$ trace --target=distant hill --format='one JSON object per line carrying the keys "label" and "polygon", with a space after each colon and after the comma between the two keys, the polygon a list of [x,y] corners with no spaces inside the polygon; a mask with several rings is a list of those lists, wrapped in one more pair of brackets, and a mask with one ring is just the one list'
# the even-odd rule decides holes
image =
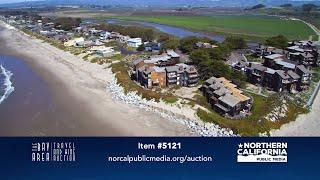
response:
{"label": "distant hill", "polygon": [[7,4],[1,6],[22,6],[31,5],[36,6],[49,5],[53,6],[62,5],[102,5],[121,6],[144,7],[152,6],[153,7],[184,7],[182,6],[189,7],[187,6],[196,7],[250,7],[254,6],[258,4],[263,4],[268,7],[273,6],[278,6],[289,3],[295,5],[301,5],[305,3],[312,3],[320,5],[320,1],[318,0],[311,1],[305,0],[306,1],[280,0],[44,0],[44,1],[21,3]]}

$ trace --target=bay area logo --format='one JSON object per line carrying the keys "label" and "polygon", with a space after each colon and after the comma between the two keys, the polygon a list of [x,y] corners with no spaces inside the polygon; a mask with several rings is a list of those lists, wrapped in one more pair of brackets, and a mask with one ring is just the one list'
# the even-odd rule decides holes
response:
{"label": "bay area logo", "polygon": [[75,143],[73,142],[34,142],[33,144],[32,142],[31,158],[32,162],[75,162],[76,158],[75,153],[76,148],[75,147]]}
{"label": "bay area logo", "polygon": [[282,162],[283,163],[287,162],[287,143],[285,142],[245,142],[247,143],[242,143],[238,144],[237,157],[237,162],[274,162],[278,163]]}

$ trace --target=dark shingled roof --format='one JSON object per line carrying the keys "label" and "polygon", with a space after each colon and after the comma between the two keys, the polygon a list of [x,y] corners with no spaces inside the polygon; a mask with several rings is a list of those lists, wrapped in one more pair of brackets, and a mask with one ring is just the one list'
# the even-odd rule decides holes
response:
{"label": "dark shingled roof", "polygon": [[311,74],[311,71],[307,69],[306,69],[304,65],[299,65],[296,67],[304,73],[307,74]]}
{"label": "dark shingled roof", "polygon": [[292,78],[297,80],[298,78],[299,80],[300,76],[294,72],[290,70],[289,72],[288,70],[288,75]]}

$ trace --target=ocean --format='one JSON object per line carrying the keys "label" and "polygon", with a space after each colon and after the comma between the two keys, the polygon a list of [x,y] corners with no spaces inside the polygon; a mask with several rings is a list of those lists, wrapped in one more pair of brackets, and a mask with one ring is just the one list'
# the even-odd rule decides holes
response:
{"label": "ocean", "polygon": [[7,69],[1,64],[0,65],[0,104],[6,99],[10,96],[10,94],[14,92],[14,87],[12,81],[11,83],[11,78],[13,74],[12,72]]}
{"label": "ocean", "polygon": [[10,56],[0,54],[0,68],[1,90],[0,92],[2,101],[0,105],[0,136],[76,136],[109,135],[120,134],[104,123],[105,122],[99,120],[80,104],[82,103],[68,94],[60,81],[56,79],[49,80],[45,78],[46,75],[42,74],[22,57]]}
{"label": "ocean", "polygon": [[17,132],[25,132],[22,134],[38,134],[43,131],[45,131],[37,127],[46,121],[39,120],[49,118],[48,115],[51,109],[53,102],[52,94],[45,82],[37,73],[22,60],[14,56],[0,55],[0,135],[8,135],[21,134]]}

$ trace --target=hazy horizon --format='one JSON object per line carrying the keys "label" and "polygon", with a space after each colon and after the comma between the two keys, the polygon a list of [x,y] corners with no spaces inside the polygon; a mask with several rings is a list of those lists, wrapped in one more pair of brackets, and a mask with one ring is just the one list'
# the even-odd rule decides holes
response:
{"label": "hazy horizon", "polygon": [[[13,3],[24,2],[41,1],[49,1],[47,0],[0,0],[0,4],[8,4]],[[317,1],[319,2],[320,0],[291,0],[292,2],[307,1]],[[195,1],[198,1],[200,4],[204,2],[205,0],[193,0],[193,3],[198,3]],[[148,0],[140,0],[145,3],[151,2]],[[221,1],[219,0],[207,0],[208,2],[212,1],[210,2]],[[117,2],[121,3],[121,1],[126,1],[124,0],[117,0]],[[114,0],[111,0],[110,3],[114,3]],[[67,2],[71,0],[66,0],[62,2]],[[105,3],[109,2],[107,1],[109,0],[105,0]],[[100,1],[100,3],[102,2],[104,1]],[[223,1],[225,0],[221,0]],[[61,0],[60,1],[61,3]]]}

